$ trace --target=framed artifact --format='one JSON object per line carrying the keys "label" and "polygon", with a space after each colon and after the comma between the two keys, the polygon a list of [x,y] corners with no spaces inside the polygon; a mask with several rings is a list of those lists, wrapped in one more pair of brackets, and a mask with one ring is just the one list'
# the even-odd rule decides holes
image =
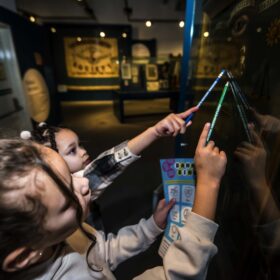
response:
{"label": "framed artifact", "polygon": [[131,65],[132,64],[125,62],[127,63],[122,63],[121,66],[121,78],[124,80],[130,80],[132,78]]}
{"label": "framed artifact", "polygon": [[73,78],[114,78],[119,77],[118,52],[118,46],[116,38],[105,38],[83,37],[64,37],[64,44],[66,68],[68,77]]}
{"label": "framed artifact", "polygon": [[146,83],[146,87],[147,91],[158,91],[160,88],[159,82],[157,81],[147,81]]}
{"label": "framed artifact", "polygon": [[147,64],[146,67],[145,71],[146,75],[146,80],[149,81],[154,81],[158,80],[158,69],[156,64]]}

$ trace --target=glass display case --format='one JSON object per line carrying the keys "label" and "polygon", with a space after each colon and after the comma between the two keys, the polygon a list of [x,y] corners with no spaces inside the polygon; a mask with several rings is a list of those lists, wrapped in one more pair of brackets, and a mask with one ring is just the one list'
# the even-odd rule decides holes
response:
{"label": "glass display case", "polygon": [[[243,130],[240,115],[231,90],[226,96],[215,126],[212,140],[226,152],[228,160],[227,170],[222,183],[219,198],[216,221],[220,225],[215,241],[218,248],[218,253],[211,263],[208,272],[207,279],[280,279],[280,212],[279,205],[280,193],[279,189],[280,175],[279,169],[280,159],[280,51],[280,19],[279,15],[280,1],[225,1],[219,4],[215,1],[203,1],[203,15],[201,19],[201,24],[195,25],[191,57],[191,89],[194,99],[194,104],[198,103],[223,68],[231,71],[248,103],[246,111],[248,118],[248,125],[252,138],[250,143]],[[222,78],[200,109],[196,116],[193,126],[183,141],[188,144],[182,156],[191,156],[194,151],[189,147],[195,147],[201,128],[206,121],[212,122],[225,83],[232,80],[228,78]]]}

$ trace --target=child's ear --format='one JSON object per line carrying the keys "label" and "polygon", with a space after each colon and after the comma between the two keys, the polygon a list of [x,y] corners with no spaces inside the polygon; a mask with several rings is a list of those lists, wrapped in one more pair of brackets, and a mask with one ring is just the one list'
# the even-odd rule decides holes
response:
{"label": "child's ear", "polygon": [[21,270],[36,262],[41,256],[40,253],[42,253],[38,250],[33,250],[29,248],[25,247],[24,247],[16,249],[12,252],[5,258],[3,263],[2,266],[2,270],[6,271],[7,272],[13,272]]}

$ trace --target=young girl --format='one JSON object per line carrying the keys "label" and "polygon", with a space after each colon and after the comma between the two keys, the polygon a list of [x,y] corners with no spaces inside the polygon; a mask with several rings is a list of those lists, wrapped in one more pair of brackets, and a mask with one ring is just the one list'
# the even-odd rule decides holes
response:
{"label": "young girl", "polygon": [[187,125],[184,120],[192,113],[198,110],[197,106],[190,109],[180,114],[171,114],[156,124],[134,138],[108,150],[99,155],[95,160],[91,161],[87,151],[80,144],[79,138],[76,133],[69,129],[49,126],[44,123],[39,124],[38,128],[31,133],[25,131],[21,133],[21,138],[25,139],[29,139],[51,148],[59,153],[65,160],[71,172],[77,176],[84,176],[88,178],[90,182],[90,188],[95,191],[92,194],[92,200],[96,199],[112,181],[124,171],[127,166],[139,158],[138,154],[153,142],[158,139],[165,136],[175,136],[179,133],[185,133],[186,127],[192,124],[190,121]]}
{"label": "young girl", "polygon": [[[102,233],[95,232],[96,244],[90,247],[85,257],[72,250],[64,241],[69,236],[81,225],[81,221],[87,216],[90,193],[87,180],[83,178],[75,178],[72,182],[72,177],[64,160],[55,152],[48,148],[29,141],[11,140],[0,140],[0,249],[1,279],[78,279],[115,279],[111,271],[120,263],[130,257],[146,249],[162,231],[170,205],[158,208],[152,217],[147,220],[142,219],[139,224],[122,228],[116,236],[109,234],[106,241]],[[170,246],[164,259],[164,266],[149,270],[137,278],[142,280],[159,279],[202,279],[206,276],[208,261],[216,252],[216,247],[212,242],[218,225],[211,221],[214,217],[220,181],[224,173],[226,162],[226,156],[211,142],[205,146],[209,125],[206,125],[202,133],[198,145],[195,158],[197,173],[197,188],[193,211],[190,215],[186,225],[180,231],[181,239]]]}

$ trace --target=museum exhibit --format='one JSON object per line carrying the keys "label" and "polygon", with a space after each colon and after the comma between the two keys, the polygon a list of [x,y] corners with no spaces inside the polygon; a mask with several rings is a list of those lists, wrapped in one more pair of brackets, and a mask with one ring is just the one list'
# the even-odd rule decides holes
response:
{"label": "museum exhibit", "polygon": [[0,279],[63,279],[179,280],[183,279],[232,280],[280,280],[280,111],[280,0],[141,0],[0,0],[0,258],[1,264]]}

